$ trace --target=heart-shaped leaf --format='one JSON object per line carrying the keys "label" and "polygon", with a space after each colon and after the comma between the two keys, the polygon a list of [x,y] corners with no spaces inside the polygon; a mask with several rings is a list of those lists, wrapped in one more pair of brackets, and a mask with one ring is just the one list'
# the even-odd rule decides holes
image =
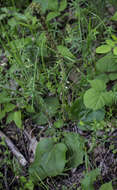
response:
{"label": "heart-shaped leaf", "polygon": [[106,105],[108,105],[112,103],[114,99],[114,96],[112,92],[108,92],[98,91],[93,88],[92,88],[88,90],[87,90],[84,95],[84,103],[86,107],[91,109],[96,110],[100,109]]}
{"label": "heart-shaped leaf", "polygon": [[31,166],[30,165],[29,171],[31,178],[34,182],[38,181],[40,179],[42,180],[48,176],[55,176],[60,174],[63,172],[66,162],[66,154],[67,148],[65,144],[63,143],[58,143],[56,144],[53,138],[48,138],[41,140],[38,144],[36,150],[35,159]]}

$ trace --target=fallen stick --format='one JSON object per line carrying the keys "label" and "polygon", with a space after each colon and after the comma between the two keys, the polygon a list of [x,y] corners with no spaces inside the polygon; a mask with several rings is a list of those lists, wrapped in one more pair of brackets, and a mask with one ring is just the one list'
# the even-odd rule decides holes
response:
{"label": "fallen stick", "polygon": [[19,151],[17,148],[12,142],[4,133],[0,131],[0,138],[4,138],[7,145],[11,151],[15,156],[19,162],[22,166],[26,166],[27,162],[28,163],[24,157]]}

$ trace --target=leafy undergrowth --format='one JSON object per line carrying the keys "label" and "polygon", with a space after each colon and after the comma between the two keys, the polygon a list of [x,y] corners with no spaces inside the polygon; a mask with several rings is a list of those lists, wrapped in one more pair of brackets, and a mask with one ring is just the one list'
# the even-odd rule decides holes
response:
{"label": "leafy undergrowth", "polygon": [[116,114],[117,110],[116,106],[117,96],[117,35],[116,37],[117,8],[116,1],[112,0],[108,1],[94,0],[89,1],[83,0],[42,0],[26,0],[24,5],[22,1],[7,0],[0,3],[0,86],[0,185],[0,189],[7,189],[34,190],[38,189],[51,190],[116,190],[117,186],[116,174],[117,172],[117,140],[116,136],[117,132],[117,118]]}

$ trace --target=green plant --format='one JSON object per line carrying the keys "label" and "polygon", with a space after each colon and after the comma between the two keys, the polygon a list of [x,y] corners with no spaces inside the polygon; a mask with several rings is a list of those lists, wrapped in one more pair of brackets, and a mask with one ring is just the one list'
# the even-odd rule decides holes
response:
{"label": "green plant", "polygon": [[106,83],[104,81],[97,79],[90,81],[91,87],[93,87],[86,91],[86,93],[84,95],[84,103],[86,106],[87,107],[94,110],[97,110],[102,108],[106,105],[109,106],[107,105],[112,105],[115,101],[116,98],[114,93],[111,91],[108,92],[106,89]]}
{"label": "green plant", "polygon": [[61,142],[58,142],[57,138],[46,138],[40,141],[37,146],[36,150],[35,159],[29,169],[30,177],[33,181],[34,183],[44,179],[48,176],[53,176],[62,175],[62,173],[65,169],[66,164],[67,164],[67,168],[74,168],[78,166],[83,163],[83,158],[85,154],[84,149],[84,139],[79,136],[78,134],[72,133],[62,133],[62,135],[63,137]]}
{"label": "green plant", "polygon": [[[31,4],[29,0],[26,0],[25,5],[20,1],[8,0],[5,2],[1,1],[0,16],[0,24],[1,28],[0,35],[0,59],[0,122],[1,128],[5,133],[9,135],[9,127],[13,121],[22,133],[25,128],[25,120],[29,119],[29,127],[36,137],[41,139],[37,146],[34,162],[30,164],[29,169],[19,171],[19,167],[18,163],[12,161],[12,154],[9,158],[8,149],[4,160],[0,160],[3,164],[1,164],[0,176],[3,177],[4,165],[8,167],[8,172],[13,173],[14,179],[10,184],[10,188],[21,189],[49,189],[49,182],[46,178],[57,180],[51,176],[66,175],[67,171],[73,168],[81,168],[85,163],[86,169],[84,173],[84,178],[81,182],[81,189],[94,189],[94,183],[100,174],[98,169],[94,169],[90,170],[89,164],[90,156],[94,147],[107,139],[110,128],[114,129],[116,122],[108,127],[108,120],[115,119],[116,110],[117,86],[116,82],[117,78],[116,72],[117,70],[117,38],[114,34],[116,30],[117,12],[111,18],[111,23],[108,19],[110,16],[106,10],[108,3],[106,0],[97,2],[81,0],[68,1],[66,0],[33,0]],[[22,135],[20,143],[20,135],[15,137],[15,131],[11,137],[20,150],[27,158],[31,155],[27,153],[27,140],[25,143],[25,135]],[[111,190],[112,188],[111,182],[100,186],[101,190],[107,188],[107,184]],[[68,189],[77,189],[77,181]],[[96,48],[96,56],[94,52],[99,40],[102,45]],[[7,189],[2,183],[0,178],[1,185],[1,189]],[[98,167],[91,162],[92,169]],[[98,136],[100,131],[105,132],[102,136]],[[82,138],[79,134],[86,136],[86,139]],[[67,189],[68,187],[64,185],[61,189]],[[70,132],[63,132],[66,131],[76,131],[76,133]],[[25,146],[25,151],[24,151],[21,146]],[[11,180],[8,174],[8,182]],[[54,189],[58,189],[54,183]],[[109,1],[114,4],[114,0]],[[91,88],[88,89],[90,84]]]}
{"label": "green plant", "polygon": [[[110,39],[106,40],[107,45],[103,45],[96,48],[96,53],[100,53],[103,54],[107,53],[107,54],[98,60],[96,64],[96,70],[98,75],[95,76],[96,79],[89,81],[92,88],[86,91],[86,92],[84,95],[84,104],[87,105],[85,106],[94,110],[97,110],[107,105],[107,106],[116,103],[116,91],[111,89],[112,90],[107,91],[107,88],[106,83],[110,82],[108,81],[113,81],[117,79],[116,70],[117,72],[117,67],[116,46],[116,36],[112,35],[112,37],[115,41],[113,41]],[[113,50],[113,54],[112,52]],[[113,88],[114,90],[114,87]]]}
{"label": "green plant", "polygon": [[90,190],[88,189],[93,190],[94,190],[94,188],[93,184],[96,179],[100,174],[100,173],[99,169],[94,169],[96,170],[93,170],[89,172],[86,173],[83,180],[81,182],[82,190]]}
{"label": "green plant", "polygon": [[100,188],[99,190],[106,190],[108,187],[108,190],[113,190],[112,183],[113,182],[110,182],[103,184]]}

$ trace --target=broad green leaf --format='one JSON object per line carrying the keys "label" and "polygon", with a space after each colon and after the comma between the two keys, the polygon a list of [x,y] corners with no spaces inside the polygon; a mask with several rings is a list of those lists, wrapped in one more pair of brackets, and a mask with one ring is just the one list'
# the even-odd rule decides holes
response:
{"label": "broad green leaf", "polygon": [[102,95],[105,102],[105,106],[106,104],[108,106],[113,104],[114,102],[115,95],[113,95],[115,94],[111,91],[107,92],[104,92]]}
{"label": "broad green leaf", "polygon": [[64,126],[64,121],[61,119],[58,120],[54,122],[54,126],[57,128],[60,128]]}
{"label": "broad green leaf", "polygon": [[107,45],[112,46],[110,47],[114,47],[115,46],[115,42],[113,40],[109,39],[106,40]]}
{"label": "broad green leaf", "polygon": [[113,40],[116,41],[117,41],[117,37],[113,34],[111,35]]}
{"label": "broad green leaf", "polygon": [[109,45],[102,45],[97,48],[96,49],[96,53],[101,53],[99,54],[103,53],[101,54],[106,53],[107,53],[111,51],[111,46]]}
{"label": "broad green leaf", "polygon": [[110,74],[109,75],[109,79],[112,80],[116,80],[117,78],[117,73],[112,73]]}
{"label": "broad green leaf", "polygon": [[9,112],[13,110],[15,110],[13,109],[17,106],[11,103],[7,103],[6,105],[5,103],[5,108],[4,106],[5,112]]}
{"label": "broad green leaf", "polygon": [[114,97],[113,93],[111,92],[96,91],[94,88],[91,88],[85,92],[84,97],[84,103],[86,107],[91,109],[96,110],[100,109],[106,105],[109,105],[113,103]]}
{"label": "broad green leaf", "polygon": [[91,88],[92,89],[87,90],[84,95],[84,103],[86,107],[91,109],[96,110],[101,109],[104,105],[105,107],[105,101],[103,96],[103,92],[97,91],[95,89]]}
{"label": "broad green leaf", "polygon": [[14,112],[14,114],[13,119],[15,123],[17,126],[17,127],[21,128],[22,126],[21,113],[21,111],[18,111]]}
{"label": "broad green leaf", "polygon": [[57,47],[58,52],[64,57],[67,58],[76,58],[74,56],[67,47],[60,45],[58,46]]}
{"label": "broad green leaf", "polygon": [[6,124],[8,124],[12,122],[14,118],[14,112],[10,112],[7,117]]}
{"label": "broad green leaf", "polygon": [[117,55],[117,47],[114,47],[113,50],[114,55]]}
{"label": "broad green leaf", "polygon": [[41,11],[44,13],[47,11],[45,10],[51,10],[56,11],[58,8],[58,0],[33,0],[33,2],[36,2],[40,4]]}
{"label": "broad green leaf", "polygon": [[0,110],[0,120],[5,117],[6,113],[12,111],[16,106],[15,105],[10,103],[6,103],[5,105],[4,103],[4,108],[1,112]]}
{"label": "broad green leaf", "polygon": [[104,73],[101,74],[97,76],[96,75],[96,79],[98,79],[104,81],[106,83],[110,80],[108,75],[106,74],[102,74]]}
{"label": "broad green leaf", "polygon": [[117,93],[117,83],[115,83],[115,84],[112,88],[114,92],[116,91]]}
{"label": "broad green leaf", "polygon": [[40,5],[41,10],[44,14],[45,12],[48,8],[48,3],[50,3],[46,0],[34,0],[32,1],[40,4]]}
{"label": "broad green leaf", "polygon": [[96,67],[98,71],[103,72],[110,72],[117,71],[117,67],[116,58],[112,55],[114,54],[110,53],[108,54],[97,61]]}
{"label": "broad green leaf", "polygon": [[100,174],[99,170],[97,169],[91,171],[87,173],[86,173],[83,180],[81,180],[81,185],[83,189],[84,190],[94,190],[94,188],[93,184],[96,180],[96,179]]}
{"label": "broad green leaf", "polygon": [[82,121],[87,122],[92,122],[96,120],[96,121],[100,121],[104,119],[105,114],[105,110],[104,109],[100,109],[102,110],[92,111],[88,112],[82,119]]}
{"label": "broad green leaf", "polygon": [[56,144],[53,138],[48,138],[41,140],[38,144],[36,150],[35,159],[33,163],[31,165],[29,169],[29,172],[32,180],[35,182],[39,180],[39,178],[42,180],[46,178],[48,176],[55,176],[60,174],[63,172],[66,162],[66,154],[67,148],[65,144],[61,143]]}
{"label": "broad green leaf", "polygon": [[85,153],[84,152],[84,139],[80,137],[77,133],[72,133],[74,132],[68,133],[67,132],[63,134],[64,138],[63,141],[66,145],[68,149],[67,153],[68,159],[68,167],[76,168],[78,166],[83,163],[83,158]]}
{"label": "broad green leaf", "polygon": [[106,89],[106,85],[104,81],[97,79],[93,79],[95,80],[90,80],[89,82],[92,88],[96,90],[97,91],[101,91]]}
{"label": "broad green leaf", "polygon": [[0,94],[0,104],[3,103],[7,103],[11,101],[11,98],[7,96],[9,95],[4,91],[1,93]]}
{"label": "broad green leaf", "polygon": [[112,183],[113,182],[108,182],[110,183],[106,183],[101,186],[99,190],[113,190]]}
{"label": "broad green leaf", "polygon": [[58,12],[52,12],[48,13],[48,14],[46,18],[46,22],[48,22],[60,15],[60,13]]}
{"label": "broad green leaf", "polygon": [[61,0],[60,3],[59,11],[62,12],[60,11],[64,11],[65,8],[66,10],[67,4],[67,0]]}
{"label": "broad green leaf", "polygon": [[117,10],[115,13],[111,18],[111,20],[116,21],[117,21]]}
{"label": "broad green leaf", "polygon": [[55,11],[59,10],[58,9],[58,0],[53,0],[55,1],[51,0],[48,0],[48,9]]}

